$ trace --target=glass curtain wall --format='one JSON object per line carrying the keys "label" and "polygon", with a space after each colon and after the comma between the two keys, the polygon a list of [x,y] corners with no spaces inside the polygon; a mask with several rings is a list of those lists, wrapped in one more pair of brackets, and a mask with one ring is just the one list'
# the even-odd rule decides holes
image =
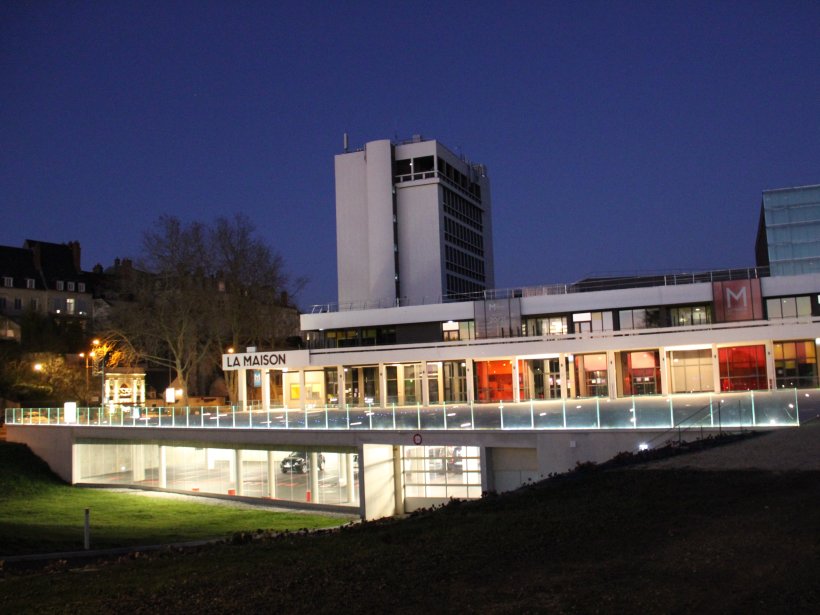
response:
{"label": "glass curtain wall", "polygon": [[773,348],[774,352],[776,383],[776,388],[812,388],[818,386],[818,378],[816,354],[816,345],[814,340],[800,340],[802,341],[775,342]]}
{"label": "glass curtain wall", "polygon": [[701,349],[669,352],[671,381],[670,385],[672,393],[699,392],[714,391],[714,384],[712,354],[711,349]]}
{"label": "glass curtain wall", "polygon": [[422,393],[421,364],[385,365],[386,387],[386,400],[387,404],[408,405],[422,402]]}
{"label": "glass curtain wall", "polygon": [[356,366],[346,368],[346,393],[345,397],[347,405],[356,406],[372,405],[380,403],[380,393],[378,366]]}
{"label": "glass curtain wall", "polygon": [[721,391],[756,390],[768,389],[765,356],[765,346],[761,345],[753,346],[727,347],[718,349]]}
{"label": "glass curtain wall", "polygon": [[604,397],[608,396],[608,378],[606,358],[605,352],[598,354],[575,355],[574,360],[574,371],[576,386],[576,397]]}
{"label": "glass curtain wall", "polygon": [[[358,455],[354,452],[287,450],[235,449],[211,447],[171,446],[121,442],[79,442],[77,446],[79,483],[97,483],[154,487],[178,491],[279,499],[296,502],[358,506]],[[311,463],[317,463],[316,472],[312,472]]]}
{"label": "glass curtain wall", "polygon": [[638,395],[653,395],[661,392],[660,375],[660,360],[658,351],[638,351],[634,352],[621,352],[619,369],[621,377],[621,394],[625,396]]}
{"label": "glass curtain wall", "polygon": [[478,361],[474,362],[475,398],[477,402],[500,402],[513,400],[513,361],[505,361]]}
{"label": "glass curtain wall", "polygon": [[466,446],[410,446],[402,448],[402,457],[405,497],[412,498],[481,498],[480,447]]}
{"label": "glass curtain wall", "polygon": [[561,397],[560,358],[549,358],[547,359],[531,359],[520,362],[519,373],[521,399],[556,399]]}

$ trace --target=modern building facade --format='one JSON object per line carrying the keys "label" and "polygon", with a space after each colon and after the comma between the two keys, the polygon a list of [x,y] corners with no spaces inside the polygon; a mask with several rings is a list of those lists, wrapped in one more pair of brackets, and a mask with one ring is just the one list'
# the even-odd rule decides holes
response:
{"label": "modern building facade", "polygon": [[494,287],[491,205],[488,175],[485,166],[471,163],[457,156],[439,142],[416,137],[409,141],[396,143],[386,140],[369,142],[362,149],[337,155],[335,161],[337,236],[338,298],[340,304],[363,306],[384,306],[441,301],[443,297],[456,297]]}
{"label": "modern building facade", "polygon": [[820,185],[806,186],[763,191],[761,212],[756,249],[758,265],[768,266],[773,276],[788,275],[795,275],[820,272]]}
{"label": "modern building facade", "polygon": [[[665,275],[583,280],[572,284],[513,289],[449,292],[446,249],[455,245],[446,231],[447,176],[459,161],[434,141],[417,141],[404,146],[381,140],[336,158],[340,302],[301,315],[304,349],[225,353],[222,370],[237,373],[239,405],[231,408],[120,408],[111,413],[88,409],[67,421],[60,410],[7,412],[10,438],[29,442],[38,454],[52,455],[72,482],[144,485],[157,488],[264,497],[358,510],[365,519],[404,512],[457,497],[473,498],[488,490],[504,491],[586,461],[604,461],[619,452],[660,444],[692,428],[703,436],[726,429],[798,425],[800,408],[820,409],[817,359],[820,340],[820,272],[771,274],[767,267]],[[487,183],[461,166],[461,190],[481,198],[482,239],[485,282],[493,280]],[[402,257],[404,241],[418,234],[429,258]],[[436,291],[439,301],[408,300],[404,280],[422,298]],[[478,198],[472,199],[468,224],[478,234]]]}

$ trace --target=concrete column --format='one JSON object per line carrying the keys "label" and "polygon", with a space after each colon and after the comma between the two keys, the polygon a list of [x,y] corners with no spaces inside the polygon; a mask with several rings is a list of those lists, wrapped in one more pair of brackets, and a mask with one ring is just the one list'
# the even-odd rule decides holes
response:
{"label": "concrete column", "polygon": [[575,376],[576,372],[574,355],[568,355],[567,372],[567,384],[569,392],[568,397],[578,398],[579,394],[578,387]]}
{"label": "concrete column", "polygon": [[427,362],[423,360],[420,364],[421,374],[421,379],[422,405],[426,407],[430,405],[429,385],[428,381]]}
{"label": "concrete column", "polygon": [[299,393],[299,408],[304,411],[305,409],[306,398],[305,389],[305,369],[300,369],[298,373]]}
{"label": "concrete column", "polygon": [[355,501],[355,481],[354,458],[354,454],[348,453],[344,455],[344,464],[346,468],[347,481],[346,486],[347,503],[351,503]]}
{"label": "concrete column", "polygon": [[618,397],[617,387],[618,383],[618,375],[615,360],[615,352],[610,350],[606,352],[607,372],[608,392],[608,396],[610,399],[614,399]]}
{"label": "concrete column", "polygon": [[237,398],[238,406],[244,411],[247,407],[247,369],[239,369],[237,372]]}
{"label": "concrete column", "polygon": [[82,479],[80,445],[76,443],[72,443],[71,446],[71,484],[76,484]]}
{"label": "concrete column", "polygon": [[712,344],[711,353],[712,351],[712,367],[713,375],[714,391],[717,393],[721,392],[719,356],[718,349],[716,344]]}
{"label": "concrete column", "polygon": [[659,347],[659,366],[661,383],[661,388],[660,393],[666,395],[671,393],[669,363],[667,353],[665,347]]}
{"label": "concrete column", "polygon": [[145,462],[144,445],[138,443],[131,445],[131,458],[132,478],[132,482],[141,482],[145,480]]}
{"label": "concrete column", "polygon": [[520,385],[520,378],[519,365],[517,357],[515,357],[511,360],[512,364],[512,375],[513,397],[513,402],[521,402]]}
{"label": "concrete column", "polygon": [[234,453],[235,477],[236,495],[243,495],[244,472],[243,470],[242,449],[235,449]]}
{"label": "concrete column", "polygon": [[159,456],[158,479],[158,487],[163,488],[167,488],[167,448],[161,445],[159,448]]}
{"label": "concrete column", "polygon": [[566,354],[562,353],[559,356],[559,373],[561,394],[561,398],[565,399],[569,397],[568,392],[569,388],[567,364]]}
{"label": "concrete column", "polygon": [[268,451],[267,456],[268,482],[268,496],[272,499],[276,499],[276,488],[277,466],[275,460],[273,451]]}
{"label": "concrete column", "polygon": [[309,453],[310,463],[309,479],[308,488],[311,494],[310,502],[319,503],[319,455],[315,452]]}
{"label": "concrete column", "polygon": [[[379,388],[379,399],[374,401],[373,405],[382,407],[383,408],[387,406],[387,389],[386,382],[387,382],[385,365],[379,362],[378,366]],[[397,377],[399,381],[397,384],[401,386],[403,380],[400,374],[397,373]],[[404,369],[400,365],[399,369]]]}
{"label": "concrete column", "polygon": [[402,468],[401,447],[397,445],[393,445],[393,470],[395,501],[395,514],[399,515],[404,514],[405,510],[404,497]]}
{"label": "concrete column", "polygon": [[765,343],[765,351],[767,382],[768,389],[771,390],[776,388],[776,373],[774,353],[774,344],[772,340],[767,340]]}
{"label": "concrete column", "polygon": [[465,359],[466,369],[466,373],[465,380],[466,378],[467,398],[468,402],[475,402],[474,371],[473,361],[470,359]]}
{"label": "concrete column", "polygon": [[262,410],[266,411],[270,409],[270,388],[271,380],[270,369],[263,369],[262,372]]}
{"label": "concrete column", "polygon": [[344,409],[346,406],[346,374],[344,366],[338,364],[337,369],[337,380],[338,384],[337,391],[338,404],[340,409]]}

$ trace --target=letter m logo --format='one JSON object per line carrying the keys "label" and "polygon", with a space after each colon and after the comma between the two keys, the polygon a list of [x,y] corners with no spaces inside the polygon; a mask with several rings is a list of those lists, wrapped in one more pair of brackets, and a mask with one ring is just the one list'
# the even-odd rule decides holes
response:
{"label": "letter m logo", "polygon": [[726,296],[726,309],[738,308],[733,305],[733,301],[738,304],[743,308],[747,308],[748,306],[747,287],[742,287],[736,292],[729,288],[725,288]]}

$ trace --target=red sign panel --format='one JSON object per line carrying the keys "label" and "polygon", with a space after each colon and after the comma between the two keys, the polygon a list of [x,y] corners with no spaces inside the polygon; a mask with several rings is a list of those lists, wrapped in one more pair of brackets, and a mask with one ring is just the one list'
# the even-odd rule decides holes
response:
{"label": "red sign panel", "polygon": [[713,282],[713,297],[715,317],[715,322],[730,322],[763,319],[762,302],[759,279]]}

